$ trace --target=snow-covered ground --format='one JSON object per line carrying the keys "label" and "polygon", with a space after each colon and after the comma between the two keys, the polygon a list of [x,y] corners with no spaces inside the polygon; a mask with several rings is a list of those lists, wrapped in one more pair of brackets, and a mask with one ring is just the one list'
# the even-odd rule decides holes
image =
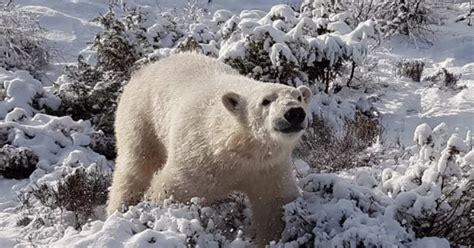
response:
{"label": "snow-covered ground", "polygon": [[[426,170],[432,174],[443,174],[446,166],[454,166],[443,160],[445,151],[453,147],[461,150],[458,159],[463,169],[471,168],[471,181],[474,176],[474,156],[468,130],[474,130],[474,28],[462,23],[454,23],[453,18],[458,12],[447,13],[444,25],[434,26],[434,33],[429,37],[433,44],[417,47],[403,37],[394,36],[371,54],[369,58],[376,66],[370,72],[374,91],[365,94],[353,89],[344,89],[341,95],[356,100],[362,95],[376,99],[373,104],[381,113],[384,135],[374,150],[383,151],[381,162],[372,168],[359,168],[332,174],[313,174],[304,161],[296,161],[299,183],[304,193],[303,197],[287,205],[285,212],[287,227],[283,238],[298,237],[293,243],[274,243],[274,247],[298,247],[298,242],[305,243],[310,237],[304,232],[316,234],[316,243],[323,247],[342,247],[349,239],[354,248],[361,241],[365,246],[378,245],[385,247],[407,246],[416,247],[449,247],[447,240],[440,237],[429,237],[418,239],[400,223],[395,220],[396,210],[403,207],[414,213],[430,207],[436,197],[433,192],[409,183],[410,176]],[[32,118],[23,118],[32,115],[28,101],[39,92],[45,105],[54,106],[58,104],[57,99],[41,87],[41,83],[26,73],[10,72],[0,68],[0,83],[10,90],[6,94],[23,96],[0,102],[0,128],[15,128],[20,130],[10,137],[14,145],[30,147],[39,157],[38,167],[44,169],[28,179],[20,180],[0,178],[0,247],[27,247],[36,245],[50,247],[185,247],[190,237],[201,247],[219,247],[219,243],[232,247],[247,247],[251,238],[246,236],[250,214],[248,209],[231,202],[219,207],[200,207],[197,199],[190,205],[171,203],[159,206],[142,203],[123,214],[116,214],[108,218],[94,221],[78,231],[64,223],[38,227],[32,225],[18,226],[19,215],[17,193],[34,183],[52,182],[71,170],[67,165],[76,163],[89,164],[108,172],[114,166],[102,156],[82,146],[90,141],[91,125],[86,121],[74,121],[68,117],[54,117],[38,114]],[[57,54],[47,73],[49,79],[55,82],[65,63],[75,62],[79,53],[87,53],[88,44],[101,27],[89,21],[107,11],[107,0],[16,0],[17,5],[38,15],[41,26],[45,28],[48,44]],[[428,76],[443,67],[462,76],[458,84],[467,88],[459,91],[446,90],[425,80],[418,83],[397,75],[395,64],[402,59],[422,59],[426,64],[424,76]],[[213,10],[224,7],[234,12],[244,9],[257,9],[268,10],[273,5],[288,1],[261,0],[243,3],[237,0],[215,1],[208,9]],[[417,148],[415,144],[433,133],[437,170],[426,159],[431,150],[421,142]],[[226,222],[238,214],[243,230],[232,230],[233,236],[221,232],[226,226]],[[157,0],[134,0],[127,4],[156,7]],[[160,8],[184,6],[182,1],[160,1]],[[422,180],[422,186],[429,185],[434,179],[425,173]],[[313,228],[307,231],[305,223],[311,223]],[[437,135],[447,137],[436,141]],[[435,129],[441,122],[447,125]],[[461,8],[467,9],[468,5],[461,4]],[[408,207],[410,201],[418,203]],[[74,129],[74,136],[67,136]],[[429,125],[417,128],[425,122]],[[404,150],[396,144],[410,149]],[[459,186],[465,181],[459,180]]]}
{"label": "snow-covered ground", "polygon": [[[448,20],[445,25],[435,27],[435,33],[433,39],[433,45],[426,48],[415,49],[413,45],[400,41],[395,40],[387,44],[375,54],[380,66],[380,82],[389,85],[386,89],[376,95],[382,100],[376,103],[376,107],[383,113],[386,132],[391,138],[400,136],[401,142],[405,145],[409,144],[416,126],[425,122],[433,126],[443,122],[447,123],[452,129],[457,128],[464,133],[468,130],[472,130],[474,126],[474,79],[474,31],[459,23],[452,23]],[[450,71],[463,74],[460,83],[468,88],[460,92],[447,92],[437,87],[427,87],[426,83],[415,83],[407,79],[394,77],[392,69],[394,62],[403,58],[410,59],[421,59],[426,62],[426,75],[432,74],[437,70],[444,67]]]}

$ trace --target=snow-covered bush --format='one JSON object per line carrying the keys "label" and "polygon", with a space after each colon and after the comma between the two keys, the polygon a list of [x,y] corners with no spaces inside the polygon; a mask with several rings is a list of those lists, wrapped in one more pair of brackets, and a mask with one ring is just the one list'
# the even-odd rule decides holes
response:
{"label": "snow-covered bush", "polygon": [[283,241],[271,247],[397,247],[406,246],[411,240],[410,234],[397,222],[390,217],[390,199],[376,194],[371,188],[375,187],[377,183],[375,179],[366,172],[361,171],[357,174],[364,175],[363,179],[351,182],[332,174],[311,174],[300,180],[300,185],[303,191],[303,197],[285,206],[285,218],[286,226],[283,236]]}
{"label": "snow-covered bush", "polygon": [[[399,213],[400,218],[408,220],[410,226],[411,226],[418,237],[434,236],[448,239],[453,246],[458,245],[468,246],[474,244],[474,232],[473,228],[474,222],[474,215],[473,210],[474,206],[473,202],[474,192],[474,180],[471,180],[467,182],[464,188],[459,195],[459,190],[445,191],[443,197],[437,199],[436,204],[435,211],[429,212],[422,216],[407,216],[404,212]],[[449,208],[447,209],[441,205],[449,204]]]}
{"label": "snow-covered bush", "polygon": [[31,74],[26,71],[18,70],[14,72],[10,72],[0,68],[0,73],[2,80],[0,88],[4,89],[5,93],[4,99],[0,102],[0,175],[9,178],[14,178],[19,179],[28,178],[33,171],[37,169],[38,157],[34,150],[30,149],[24,142],[20,141],[26,137],[26,139],[34,139],[34,135],[30,132],[24,133],[16,128],[21,125],[30,123],[30,119],[36,114],[48,110],[56,109],[59,105],[59,100],[50,93],[48,88],[44,88],[41,82],[33,78]]}
{"label": "snow-covered bush", "polygon": [[[109,141],[106,142],[112,145],[108,151],[101,149],[109,159],[114,158],[114,146],[115,142],[113,136],[113,125],[115,112],[118,98],[126,81],[120,74],[115,74],[112,72],[106,72],[98,77],[98,81],[88,81],[82,73],[80,77],[73,78],[66,74],[61,77],[59,89],[56,91],[56,95],[62,100],[58,113],[71,116],[75,119],[90,120],[96,129],[103,132],[103,137]],[[80,61],[76,69],[78,73],[83,72]],[[93,148],[100,148],[94,145]]]}
{"label": "snow-covered bush", "polygon": [[127,78],[130,74],[133,68],[134,63],[147,54],[151,52],[151,46],[147,38],[145,23],[146,21],[145,14],[137,8],[123,9],[125,11],[124,16],[117,16],[112,4],[109,12],[93,20],[102,26],[103,30],[97,33],[92,47],[97,51],[96,56],[97,62],[96,69],[103,72],[110,71],[122,75]]}
{"label": "snow-covered bush", "polygon": [[[186,43],[198,42],[203,43],[198,46],[202,48],[205,43],[208,43],[216,37],[212,34],[216,30],[210,31],[208,26],[202,23],[209,21],[209,13],[204,9],[200,7],[197,1],[188,1],[185,7],[180,11],[175,9],[162,11],[157,15],[146,15],[149,20],[147,23],[147,39],[154,49],[158,48],[143,61],[153,61],[158,59],[163,56],[167,56],[171,51],[168,51],[172,48],[176,48],[177,46],[186,47]],[[221,19],[219,19],[214,21],[212,26],[216,27]],[[226,11],[217,11],[215,15],[219,16],[219,12],[228,12]],[[190,51],[185,49],[182,51]],[[201,49],[195,49],[199,51]],[[220,18],[225,18],[225,16]]]}
{"label": "snow-covered bush", "polygon": [[[223,202],[211,205],[205,206],[196,198],[185,204],[168,200],[159,205],[147,202],[143,202],[123,213],[116,212],[104,222],[94,222],[89,226],[84,226],[81,232],[69,230],[63,239],[56,243],[57,248],[66,246],[72,242],[78,245],[84,244],[85,240],[80,239],[85,235],[93,235],[92,239],[95,244],[101,247],[107,247],[114,246],[118,241],[128,246],[139,246],[144,244],[154,247],[249,247],[249,239],[243,237],[242,229],[249,226],[250,217],[248,209],[243,202],[244,198],[237,196]],[[108,236],[112,238],[101,239],[100,236]]]}
{"label": "snow-covered bush", "polygon": [[429,4],[424,0],[401,0],[399,1],[381,1],[378,3],[382,6],[378,6],[377,11],[374,11],[374,17],[379,20],[382,27],[382,31],[388,36],[397,33],[410,36],[411,38],[415,39],[415,37],[422,37],[431,31],[429,28],[429,24],[434,23],[431,10]]}
{"label": "snow-covered bush", "polygon": [[309,18],[303,15],[299,15],[286,5],[276,5],[264,16],[253,15],[249,18],[242,12],[240,16],[231,18],[224,24],[223,28],[232,28],[222,33],[227,33],[229,38],[223,41],[219,54],[219,58],[237,69],[240,73],[263,81],[281,83],[290,85],[309,84],[322,85],[327,93],[330,86],[341,71],[341,67],[348,63],[354,66],[361,64],[369,49],[370,40],[379,41],[378,32],[374,21],[369,20],[352,29],[348,26],[326,18]]}
{"label": "snow-covered bush", "polygon": [[23,148],[17,148],[13,146],[9,145],[4,145],[0,150],[0,176],[7,178],[21,179],[28,178],[35,169],[38,161],[38,158],[30,149],[22,147]]}
{"label": "snow-covered bush", "polygon": [[57,82],[58,88],[56,94],[62,101],[59,111],[55,114],[71,116],[76,119],[90,120],[97,130],[103,131],[105,137],[112,146],[106,152],[108,158],[114,158],[113,123],[118,98],[121,93],[123,85],[128,81],[137,61],[152,51],[152,45],[147,40],[144,13],[137,9],[124,9],[124,16],[117,16],[112,6],[108,13],[95,19],[104,29],[97,33],[92,48],[96,50],[96,64],[92,65],[86,62],[80,54],[77,64],[66,67],[64,73]]}
{"label": "snow-covered bush", "polygon": [[380,26],[380,29],[384,34],[387,37],[397,33],[410,36],[415,42],[419,38],[423,38],[425,34],[431,32],[428,25],[435,22],[432,13],[430,3],[423,0],[405,0],[395,1],[373,0],[350,1],[310,0],[304,0],[300,10],[303,15],[319,18],[322,17],[329,17],[329,19],[337,19],[350,26],[353,27],[364,21],[371,19],[375,19]]}
{"label": "snow-covered bush", "polygon": [[295,150],[294,155],[308,163],[319,171],[330,172],[338,171],[355,167],[366,166],[370,166],[373,162],[374,156],[366,149],[376,142],[382,131],[377,119],[367,116],[358,111],[353,119],[347,118],[342,129],[342,133],[327,120],[322,116],[314,116],[312,125],[303,136],[302,140]]}
{"label": "snow-covered bush", "polygon": [[[69,116],[57,117],[40,112],[52,112],[57,111],[60,101],[49,92],[53,89],[44,86],[27,72],[18,70],[11,72],[0,69],[0,77],[7,93],[5,100],[0,102],[0,161],[0,173],[2,177],[15,178],[30,178],[17,188],[27,194],[34,189],[34,185],[47,185],[53,189],[57,189],[60,179],[68,177],[78,167],[91,168],[92,164],[99,170],[98,177],[105,177],[110,171],[110,164],[103,156],[93,152],[90,147],[102,146],[93,142],[95,133],[91,126],[89,121],[74,121]],[[62,222],[63,215],[59,214],[60,210],[55,211],[39,203],[33,207],[26,211],[26,216],[18,220],[19,224],[25,225],[27,232],[23,235],[29,239],[35,240],[41,232],[50,232],[56,228],[59,223],[66,223],[75,226],[88,220],[87,213],[78,212],[72,222]],[[69,193],[84,193],[84,187],[77,184],[82,183],[92,186],[88,190],[102,195],[103,202],[105,203],[107,187],[101,187],[91,181],[77,180],[60,184],[64,189],[56,195],[69,210],[75,207],[64,202]],[[82,198],[81,203],[84,207],[89,204],[89,195]],[[50,193],[47,198],[53,201],[53,197]],[[86,210],[78,207],[78,211]],[[74,176],[68,179],[78,179]],[[22,202],[27,201],[24,196]],[[98,199],[94,197],[90,199]]]}
{"label": "snow-covered bush", "polygon": [[4,99],[0,103],[0,119],[3,119],[7,121],[16,121],[18,122],[25,121],[36,113],[41,112],[45,112],[57,110],[60,104],[60,100],[51,93],[52,89],[49,87],[43,87],[43,84],[32,76],[29,72],[20,70],[13,72],[7,71],[0,67],[0,72],[3,77],[1,78],[3,83],[0,87],[5,93]]}
{"label": "snow-covered bush", "polygon": [[300,158],[309,163],[311,167],[321,171],[329,172],[361,166],[371,165],[376,159],[375,153],[366,149],[377,143],[376,142],[383,131],[383,129],[379,122],[379,113],[373,105],[372,100],[361,96],[358,101],[353,101],[342,98],[337,95],[329,96],[323,93],[314,94],[312,104],[313,116],[311,126],[303,136],[301,141],[297,146],[294,153],[296,157]]}
{"label": "snow-covered bush", "polygon": [[87,170],[82,167],[79,167],[53,185],[47,183],[43,183],[33,187],[30,191],[26,192],[27,196],[23,202],[26,206],[32,204],[27,202],[34,199],[28,199],[29,197],[38,200],[44,206],[53,210],[60,209],[62,213],[69,211],[74,215],[74,224],[75,228],[79,228],[84,224],[89,221],[91,217],[97,218],[95,215],[98,207],[105,205],[107,200],[108,188],[110,185],[111,176],[97,170],[93,167]]}
{"label": "snow-covered bush", "polygon": [[143,12],[135,8],[123,8],[123,15],[117,15],[113,5],[111,5],[109,12],[93,20],[102,26],[103,30],[97,33],[93,42],[92,47],[96,52],[95,56],[96,64],[88,64],[80,54],[77,65],[66,66],[64,75],[58,80],[59,89],[56,94],[62,99],[61,111],[78,119],[92,119],[93,124],[108,134],[112,132],[112,124],[108,119],[114,112],[117,99],[120,94],[122,86],[130,77],[131,72],[135,69],[135,63],[151,51],[152,45],[147,38],[145,25],[146,19]]}
{"label": "snow-covered bush", "polygon": [[417,153],[410,159],[410,163],[405,172],[402,174],[391,169],[385,169],[382,174],[382,190],[394,198],[399,220],[414,231],[417,237],[434,236],[443,237],[449,240],[452,245],[469,245],[473,243],[474,231],[473,197],[474,191],[474,152],[472,148],[472,137],[469,131],[465,140],[456,133],[449,135],[448,127],[444,122],[432,129],[428,124],[422,124],[415,129],[414,141],[418,144],[411,149]]}
{"label": "snow-covered bush", "polygon": [[38,79],[40,75],[43,67],[49,62],[50,54],[42,36],[44,31],[39,25],[35,16],[31,13],[17,8],[12,4],[8,5],[0,4],[0,67],[9,70],[27,70]]}
{"label": "snow-covered bush", "polygon": [[424,68],[425,64],[423,61],[419,60],[405,60],[405,59],[400,61],[396,63],[397,70],[397,74],[411,79],[416,82],[420,82]]}
{"label": "snow-covered bush", "polygon": [[103,131],[99,130],[100,131],[93,131],[90,137],[91,137],[91,141],[89,145],[90,148],[99,154],[103,155],[108,159],[112,159],[116,157],[115,141],[115,137],[114,136],[106,135]]}
{"label": "snow-covered bush", "polygon": [[445,68],[443,67],[436,72],[432,75],[426,77],[422,80],[425,81],[432,82],[433,84],[437,86],[441,89],[446,89],[456,91],[462,90],[468,86],[463,85],[463,86],[458,85],[458,81],[462,78],[462,74],[458,74],[451,72],[450,72]]}
{"label": "snow-covered bush", "polygon": [[[415,131],[414,140],[418,145],[406,149],[415,154],[407,160],[400,161],[399,169],[391,168],[384,169],[380,175],[369,173],[363,169],[356,170],[352,183],[334,175],[320,174],[308,174],[308,170],[303,170],[305,162],[300,161],[296,162],[297,173],[305,175],[300,181],[300,186],[304,191],[303,198],[286,205],[285,219],[287,224],[283,237],[284,243],[277,243],[286,247],[302,247],[353,246],[374,247],[423,245],[419,247],[426,247],[428,239],[435,241],[432,237],[446,238],[452,246],[472,244],[474,235],[473,195],[474,191],[474,153],[472,145],[472,136],[469,131],[466,138],[462,138],[456,133],[450,135],[446,124],[442,123],[433,129],[427,124],[420,125]],[[446,241],[436,239],[436,243],[443,247],[449,247]]]}
{"label": "snow-covered bush", "polygon": [[[0,69],[1,77],[6,88],[7,95],[5,100],[0,102],[0,144],[4,147],[10,145],[16,147],[20,150],[25,149],[29,149],[34,155],[38,157],[36,169],[30,177],[33,182],[44,176],[46,172],[50,172],[54,171],[56,166],[65,160],[72,161],[82,161],[86,163],[96,162],[105,168],[108,164],[97,154],[91,153],[89,146],[91,143],[91,136],[93,132],[89,121],[73,121],[69,116],[57,117],[41,113],[48,109],[47,111],[57,111],[59,104],[59,99],[52,95],[50,87],[45,87],[27,72],[23,71],[8,72]],[[42,109],[38,109],[41,105]]]}
{"label": "snow-covered bush", "polygon": [[190,36],[185,39],[185,40],[181,42],[177,45],[176,50],[178,53],[187,52],[194,52],[203,53],[202,49],[199,43],[191,36]]}
{"label": "snow-covered bush", "polygon": [[184,25],[192,25],[203,21],[204,20],[209,18],[210,14],[209,10],[205,7],[207,6],[201,2],[197,0],[188,0],[179,14],[175,8],[171,12],[175,14],[175,20],[179,20],[182,24],[184,28]]}
{"label": "snow-covered bush", "polygon": [[466,21],[466,22],[468,26],[472,26],[472,22],[474,10],[474,7],[472,1],[469,2],[469,7],[467,11],[467,13],[460,15],[455,19],[455,22],[459,22]]}

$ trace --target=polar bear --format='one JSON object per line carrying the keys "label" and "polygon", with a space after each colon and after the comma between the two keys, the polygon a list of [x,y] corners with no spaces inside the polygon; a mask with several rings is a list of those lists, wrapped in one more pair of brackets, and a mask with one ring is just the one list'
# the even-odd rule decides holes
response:
{"label": "polar bear", "polygon": [[312,95],[311,91],[306,85],[296,88],[278,84],[264,83],[239,75],[234,69],[215,59],[196,54],[186,53],[169,57],[147,66],[135,74],[125,88],[118,105],[115,124],[118,154],[108,204],[108,214],[141,200],[144,194],[149,200],[160,201],[170,196],[179,201],[188,201],[193,197],[201,197],[208,203],[223,198],[233,192],[242,192],[249,197],[259,246],[279,238],[283,227],[282,216],[282,206],[298,197],[299,193],[292,170],[292,150],[309,124],[309,105]]}

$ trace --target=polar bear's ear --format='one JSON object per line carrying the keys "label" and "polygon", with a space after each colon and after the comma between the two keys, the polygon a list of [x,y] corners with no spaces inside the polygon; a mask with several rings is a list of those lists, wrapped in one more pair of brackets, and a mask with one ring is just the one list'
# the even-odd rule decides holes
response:
{"label": "polar bear's ear", "polygon": [[305,103],[308,104],[311,102],[312,97],[312,93],[311,89],[306,86],[299,86],[297,89],[302,93],[303,97]]}
{"label": "polar bear's ear", "polygon": [[233,113],[235,113],[241,109],[243,103],[241,97],[237,94],[233,92],[228,92],[222,96],[222,102],[226,109]]}

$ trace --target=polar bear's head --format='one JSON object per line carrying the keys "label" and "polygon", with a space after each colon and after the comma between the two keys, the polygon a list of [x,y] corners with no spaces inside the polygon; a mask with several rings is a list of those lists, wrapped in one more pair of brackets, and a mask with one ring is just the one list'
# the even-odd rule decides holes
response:
{"label": "polar bear's head", "polygon": [[267,142],[293,144],[300,138],[304,131],[309,125],[310,115],[309,106],[312,96],[311,90],[305,86],[300,86],[296,88],[278,84],[272,84],[262,83],[260,87],[252,88],[252,91],[245,95],[240,95],[233,92],[229,92],[223,95],[222,101],[226,109],[239,119],[239,121],[244,127],[248,127],[254,136]]}

